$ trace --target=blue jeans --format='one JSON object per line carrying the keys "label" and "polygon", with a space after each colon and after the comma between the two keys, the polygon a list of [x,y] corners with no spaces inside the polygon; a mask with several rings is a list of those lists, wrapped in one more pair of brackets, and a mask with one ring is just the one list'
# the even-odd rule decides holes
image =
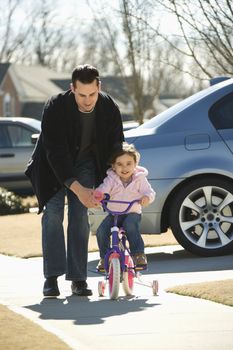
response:
{"label": "blue jeans", "polygon": [[[53,276],[59,276],[65,274],[67,280],[78,281],[86,280],[87,276],[88,244],[90,230],[88,221],[87,208],[83,205],[72,191],[64,187],[55,195],[49,200],[44,209],[42,217],[42,242],[43,258],[44,274],[45,278]],[[91,188],[94,186],[95,170],[94,161],[89,159],[78,163],[76,169],[77,171],[76,178],[83,186]],[[67,194],[68,214],[67,241],[67,248],[65,243],[63,223],[64,216],[65,198]]]}
{"label": "blue jeans", "polygon": [[[140,232],[139,228],[141,220],[141,215],[136,213],[131,213],[127,214],[118,216],[118,226],[123,228],[125,230],[126,234],[128,240],[131,253],[133,255],[137,253],[144,253],[144,243],[142,238]],[[107,250],[110,246],[111,227],[113,226],[114,219],[112,215],[107,215],[98,228],[96,233],[97,239],[98,244],[100,252],[100,258],[104,258]]]}

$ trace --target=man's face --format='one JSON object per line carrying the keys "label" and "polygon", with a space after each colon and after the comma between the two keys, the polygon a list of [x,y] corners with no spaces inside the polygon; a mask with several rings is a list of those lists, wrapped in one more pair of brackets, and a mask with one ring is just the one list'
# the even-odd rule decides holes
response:
{"label": "man's face", "polygon": [[71,89],[75,96],[75,99],[79,109],[82,112],[88,112],[92,111],[95,106],[96,103],[98,98],[98,94],[100,90],[100,84],[98,85],[96,80],[89,84],[84,84],[79,81],[76,81],[76,86],[73,86],[73,84],[71,84]]}

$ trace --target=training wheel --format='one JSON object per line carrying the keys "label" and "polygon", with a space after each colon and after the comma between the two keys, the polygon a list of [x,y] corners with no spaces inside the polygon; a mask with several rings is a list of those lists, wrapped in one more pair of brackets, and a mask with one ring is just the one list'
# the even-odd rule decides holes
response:
{"label": "training wheel", "polygon": [[159,290],[158,281],[157,280],[153,280],[152,285],[153,296],[154,294],[155,296],[158,295],[158,288]]}
{"label": "training wheel", "polygon": [[100,297],[103,296],[104,296],[105,286],[105,285],[104,281],[99,281],[98,284],[98,292]]}

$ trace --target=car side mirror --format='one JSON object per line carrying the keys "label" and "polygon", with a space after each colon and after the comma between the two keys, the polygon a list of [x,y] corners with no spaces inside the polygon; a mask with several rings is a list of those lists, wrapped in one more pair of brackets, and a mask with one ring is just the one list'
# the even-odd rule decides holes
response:
{"label": "car side mirror", "polygon": [[39,137],[39,133],[37,134],[32,134],[31,137],[31,142],[32,144],[36,144],[37,141]]}

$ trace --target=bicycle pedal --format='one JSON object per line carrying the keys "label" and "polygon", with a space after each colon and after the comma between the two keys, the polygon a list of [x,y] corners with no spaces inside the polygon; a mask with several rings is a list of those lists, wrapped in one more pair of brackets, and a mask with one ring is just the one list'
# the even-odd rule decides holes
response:
{"label": "bicycle pedal", "polygon": [[135,266],[135,270],[137,271],[146,270],[147,269],[147,265],[137,265],[139,266]]}
{"label": "bicycle pedal", "polygon": [[99,268],[95,270],[100,273],[105,273],[105,269],[104,268],[102,269]]}

